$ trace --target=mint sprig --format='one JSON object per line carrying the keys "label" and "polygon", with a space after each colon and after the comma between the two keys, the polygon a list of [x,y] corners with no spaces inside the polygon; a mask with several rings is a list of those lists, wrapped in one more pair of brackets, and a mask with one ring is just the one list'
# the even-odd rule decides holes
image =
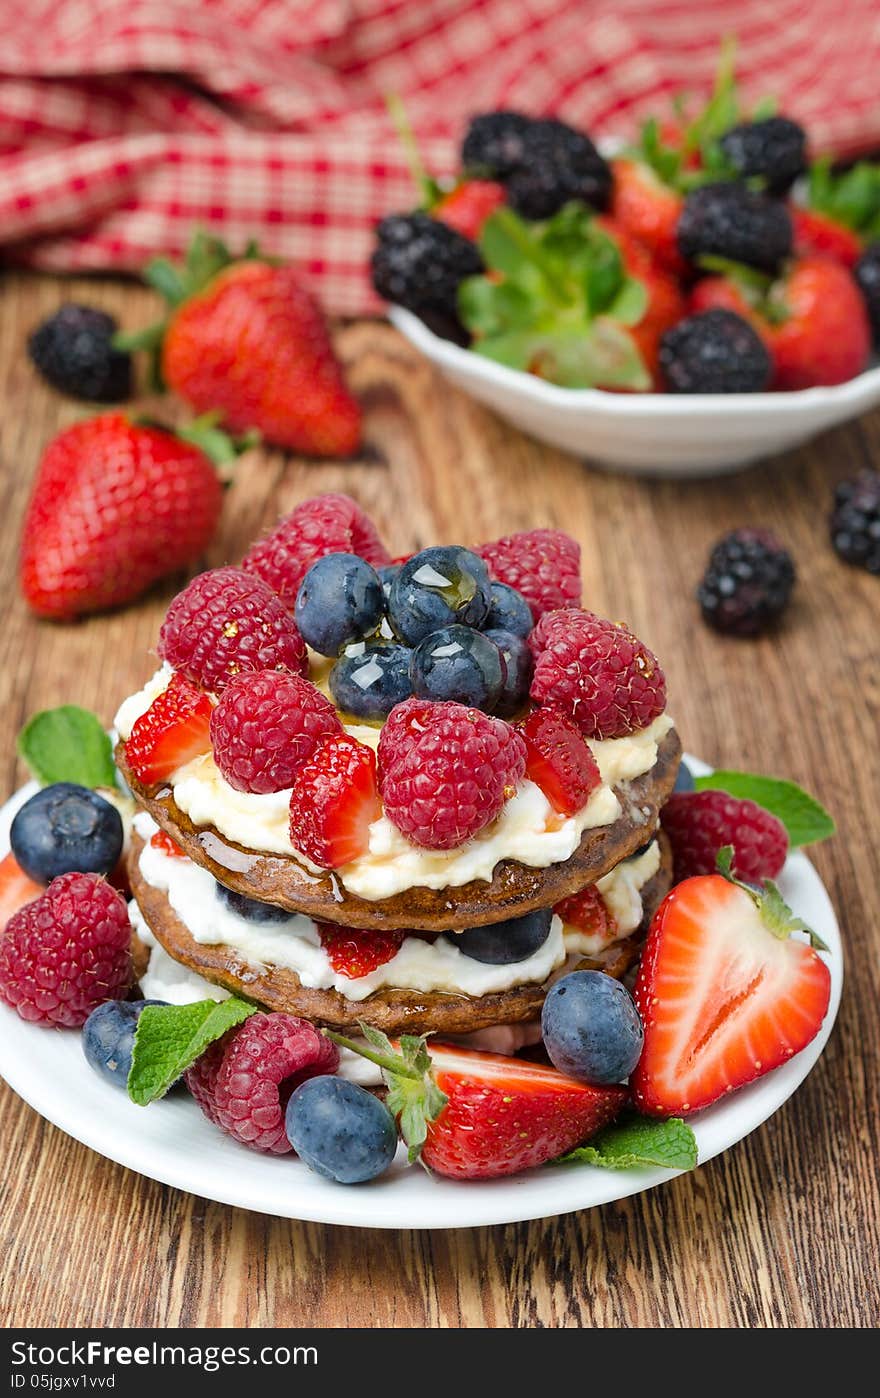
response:
{"label": "mint sprig", "polygon": [[132,1064],[127,1083],[129,1098],[138,1105],[145,1106],[163,1096],[212,1043],[256,1012],[256,1007],[233,997],[219,1003],[212,1000],[202,1001],[180,1006],[173,1005],[147,1006],[142,1012],[138,1021],[132,1053]]}
{"label": "mint sprig", "polygon": [[832,816],[818,801],[794,782],[750,773],[731,770],[721,770],[695,779],[696,790],[721,790],[739,799],[749,799],[778,818],[786,828],[791,848],[816,843],[832,836],[837,828]]}
{"label": "mint sprig", "polygon": [[488,274],[466,279],[459,288],[458,309],[463,322],[474,336],[473,351],[510,367],[531,372],[566,388],[600,387],[648,390],[651,379],[628,327],[638,324],[647,310],[648,294],[643,283],[627,274],[616,242],[602,230],[585,204],[573,201],[544,223],[528,223],[507,207],[498,208],[485,222],[479,239]]}
{"label": "mint sprig", "polygon": [[661,1120],[631,1115],[598,1132],[588,1144],[569,1152],[553,1164],[586,1164],[614,1170],[655,1167],[686,1171],[695,1168],[698,1162],[697,1144],[692,1128],[680,1118]]}
{"label": "mint sprig", "polygon": [[23,728],[18,739],[18,751],[37,780],[44,786],[63,781],[91,788],[100,787],[113,788],[116,784],[116,773],[110,738],[98,718],[91,712],[75,705],[66,705],[36,713]]}

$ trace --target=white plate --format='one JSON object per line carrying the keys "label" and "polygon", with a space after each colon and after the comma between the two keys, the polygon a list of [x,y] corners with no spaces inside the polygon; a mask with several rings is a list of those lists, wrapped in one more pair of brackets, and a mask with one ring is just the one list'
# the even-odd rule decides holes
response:
{"label": "white plate", "polygon": [[702,477],[732,472],[749,462],[787,450],[836,425],[864,413],[880,403],[880,367],[872,367],[845,384],[789,392],[718,395],[639,394],[561,388],[522,371],[511,369],[438,337],[410,312],[392,305],[388,314],[393,323],[451,382],[539,440],[618,471],[664,477]]}
{"label": "white plate", "polygon": [[[97,1076],[84,1061],[77,1032],[42,1028],[22,1022],[12,1010],[0,1003],[0,1074],[27,1103],[53,1124],[106,1157],[155,1180],[219,1202],[282,1217],[370,1228],[447,1228],[492,1225],[553,1216],[617,1200],[665,1182],[678,1172],[659,1169],[619,1172],[579,1166],[543,1168],[506,1180],[469,1184],[441,1180],[416,1167],[407,1167],[402,1150],[388,1174],[369,1184],[350,1188],[323,1180],[293,1157],[266,1157],[247,1151],[211,1126],[191,1099],[178,1093],[143,1110]],[[829,945],[832,987],[828,1016],[817,1038],[789,1063],[693,1119],[701,1164],[736,1143],[770,1117],[798,1087],[821,1055],[837,1014],[843,978],[843,958],[838,926],[823,884],[806,857],[798,852],[788,859],[780,884],[787,899]],[[8,827],[15,809],[35,790],[33,785],[23,789],[0,810],[0,856],[8,850]],[[694,770],[709,770],[689,758]]]}

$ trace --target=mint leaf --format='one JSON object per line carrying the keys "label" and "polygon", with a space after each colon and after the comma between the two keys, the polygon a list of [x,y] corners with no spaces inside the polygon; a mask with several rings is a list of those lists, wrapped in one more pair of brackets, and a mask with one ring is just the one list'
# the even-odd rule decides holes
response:
{"label": "mint leaf", "polygon": [[129,1098],[142,1107],[166,1094],[168,1090],[210,1045],[228,1031],[256,1012],[256,1007],[234,997],[218,1003],[210,1000],[179,1006],[173,1005],[149,1006],[142,1011],[137,1026],[128,1081]]}
{"label": "mint leaf", "polygon": [[43,785],[66,781],[89,787],[115,787],[116,773],[110,738],[95,715],[75,705],[65,705],[58,708],[42,711],[33,716],[20,733],[18,741],[18,750],[37,780]]}
{"label": "mint leaf", "polygon": [[634,1115],[600,1131],[588,1145],[577,1148],[553,1163],[583,1163],[610,1169],[627,1169],[645,1167],[658,1167],[689,1171],[697,1166],[697,1144],[691,1127],[680,1118],[671,1118],[663,1121]]}
{"label": "mint leaf", "polygon": [[696,790],[722,790],[739,799],[750,799],[777,817],[786,828],[792,849],[831,837],[837,830],[832,816],[822,805],[794,782],[744,772],[721,770],[695,779]]}

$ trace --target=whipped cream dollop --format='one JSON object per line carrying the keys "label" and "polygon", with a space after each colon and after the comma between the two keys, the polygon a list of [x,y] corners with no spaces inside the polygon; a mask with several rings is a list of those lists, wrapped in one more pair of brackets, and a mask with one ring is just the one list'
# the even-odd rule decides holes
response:
{"label": "whipped cream dollop", "polygon": [[[612,786],[647,773],[656,763],[659,745],[674,724],[665,713],[645,729],[625,737],[589,743],[603,780],[580,811],[566,818],[555,813],[540,788],[525,778],[493,822],[464,844],[449,851],[430,851],[411,844],[384,814],[370,826],[368,852],[335,872],[344,887],[361,898],[375,902],[415,887],[438,889],[461,886],[473,880],[491,881],[496,865],[507,858],[540,869],[567,860],[575,852],[585,831],[612,824],[621,814],[621,806]],[[289,790],[260,795],[236,791],[225,781],[211,754],[204,754],[182,767],[170,781],[176,804],[196,826],[212,826],[232,842],[263,853],[295,856],[308,871],[320,871],[292,845],[289,833]],[[122,703],[114,724],[122,739],[127,739],[135,722],[169,683],[172,671],[165,665],[140,692]],[[380,729],[364,725],[349,725],[345,730],[360,741],[377,747]]]}

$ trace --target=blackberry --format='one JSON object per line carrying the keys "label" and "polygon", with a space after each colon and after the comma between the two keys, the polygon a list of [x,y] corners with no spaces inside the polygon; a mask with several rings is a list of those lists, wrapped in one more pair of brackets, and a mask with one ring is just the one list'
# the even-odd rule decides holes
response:
{"label": "blackberry", "polygon": [[768,193],[779,195],[788,191],[795,180],[806,168],[806,133],[800,125],[786,117],[776,116],[762,120],[743,123],[728,130],[720,139],[720,149],[727,164],[743,179],[759,178]]}
{"label": "blackberry", "polygon": [[28,342],[28,353],[34,365],[50,385],[62,392],[87,401],[112,403],[129,399],[132,391],[132,367],[130,354],[113,349],[112,339],[118,325],[113,317],[97,309],[68,302],[32,332]]}
{"label": "blackberry", "polygon": [[497,111],[475,116],[469,124],[462,145],[462,166],[471,174],[501,180],[513,173],[523,163],[523,141],[525,134],[533,123],[533,119],[513,111]]}
{"label": "blackberry", "polygon": [[743,317],[727,309],[711,309],[686,318],[664,333],[660,342],[659,364],[666,388],[672,393],[741,393],[760,392],[768,387],[772,373],[771,357],[761,338]]}
{"label": "blackberry", "polygon": [[865,248],[854,269],[854,275],[864,300],[870,323],[875,346],[880,346],[880,240],[871,243]]}
{"label": "blackberry", "polygon": [[610,198],[612,179],[610,168],[588,137],[555,118],[532,122],[523,136],[523,160],[504,180],[509,205],[525,219],[538,220],[550,217],[571,200],[581,200],[596,209],[605,209]]}
{"label": "blackberry", "polygon": [[768,196],[755,192],[737,181],[705,184],[688,193],[678,221],[677,240],[680,253],[689,262],[704,256],[712,256],[743,263],[774,274],[784,259],[791,253],[793,240],[792,222],[788,211],[782,203]]}
{"label": "blackberry", "polygon": [[372,283],[375,289],[386,300],[410,310],[441,336],[466,344],[469,338],[458,317],[457,294],[462,280],[484,272],[484,262],[476,245],[457,231],[422,212],[387,216],[377,227],[378,244],[371,258]]}
{"label": "blackberry", "polygon": [[772,531],[758,528],[741,528],[724,536],[714,547],[697,594],[704,620],[721,633],[742,636],[755,636],[768,629],[778,618],[787,606],[795,581],[795,567],[791,557]]}
{"label": "blackberry", "polygon": [[838,555],[847,562],[861,567],[874,574],[880,574],[880,472],[865,469],[856,478],[839,483],[835,492],[835,505],[830,522],[832,544]]}

